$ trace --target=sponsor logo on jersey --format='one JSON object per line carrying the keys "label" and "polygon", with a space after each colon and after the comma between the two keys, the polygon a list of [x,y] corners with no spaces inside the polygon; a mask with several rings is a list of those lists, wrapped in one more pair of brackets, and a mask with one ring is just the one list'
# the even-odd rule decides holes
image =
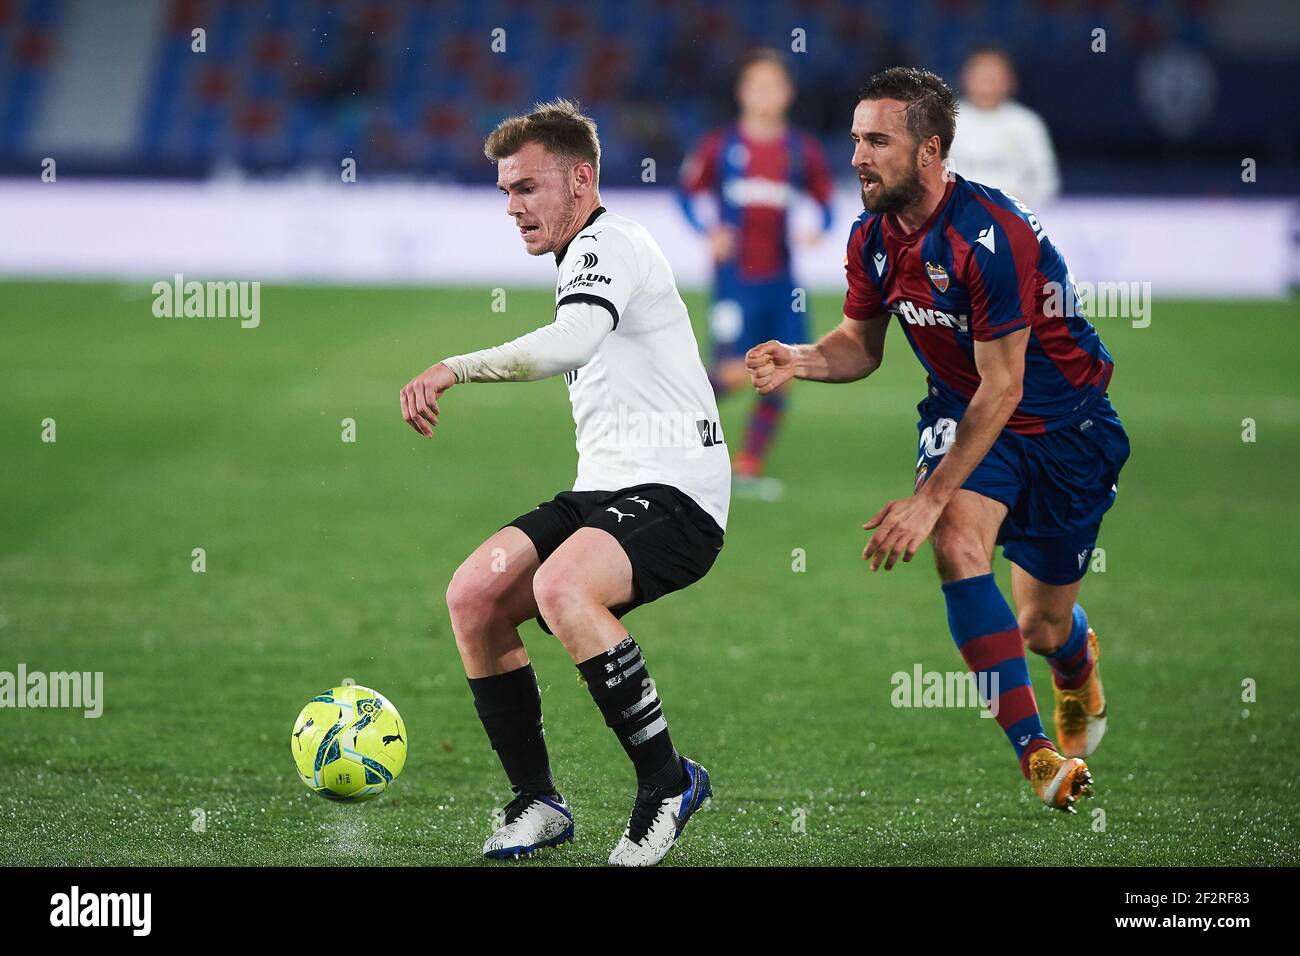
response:
{"label": "sponsor logo on jersey", "polygon": [[557,295],[561,297],[567,292],[576,288],[591,287],[598,285],[611,285],[613,280],[609,277],[589,272],[581,272],[574,276],[558,290]]}
{"label": "sponsor logo on jersey", "polygon": [[655,449],[679,449],[685,459],[699,458],[708,448],[723,448],[725,443],[719,421],[704,417],[711,413],[698,409],[694,411],[680,410],[662,411],[638,409],[620,401],[615,409],[602,409],[595,411],[584,421],[582,446],[586,451],[612,450],[624,453],[634,450]]}
{"label": "sponsor logo on jersey", "polygon": [[790,183],[753,177],[729,179],[724,186],[725,199],[731,204],[738,206],[766,206],[780,208],[785,208],[791,204],[794,193]]}
{"label": "sponsor logo on jersey", "polygon": [[598,264],[598,257],[593,253],[588,252],[583,254],[578,260],[577,271],[583,271],[592,269]]}
{"label": "sponsor logo on jersey", "polygon": [[949,275],[941,264],[934,263],[927,261],[925,264],[926,271],[933,285],[938,289],[940,293],[945,293],[949,287]]}
{"label": "sponsor logo on jersey", "polygon": [[920,307],[908,300],[901,300],[894,305],[894,312],[903,320],[913,326],[933,326],[938,325],[955,329],[964,333],[969,332],[969,316],[959,315],[932,308]]}
{"label": "sponsor logo on jersey", "polygon": [[702,447],[712,447],[723,444],[724,442],[720,432],[719,423],[715,421],[711,423],[708,419],[696,420],[696,427],[699,433]]}

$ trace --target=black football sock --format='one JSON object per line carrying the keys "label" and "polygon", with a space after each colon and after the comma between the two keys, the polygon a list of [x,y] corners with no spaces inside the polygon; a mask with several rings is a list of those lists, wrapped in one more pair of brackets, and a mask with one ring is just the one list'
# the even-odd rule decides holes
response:
{"label": "black football sock", "polygon": [[513,671],[481,678],[468,678],[479,717],[513,787],[517,791],[551,794],[556,793],[544,737],[539,687],[533,667],[530,663]]}
{"label": "black football sock", "polygon": [[634,765],[639,783],[653,785],[672,793],[683,792],[689,782],[679,756],[672,743],[655,684],[651,680],[639,647],[629,634],[619,645],[576,665],[607,724],[615,733]]}

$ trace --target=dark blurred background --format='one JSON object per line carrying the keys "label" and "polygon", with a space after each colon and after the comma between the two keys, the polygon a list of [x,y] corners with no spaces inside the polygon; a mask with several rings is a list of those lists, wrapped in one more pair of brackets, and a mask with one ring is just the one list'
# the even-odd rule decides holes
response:
{"label": "dark blurred background", "polygon": [[[855,90],[872,71],[896,63],[928,66],[956,85],[962,57],[978,44],[997,44],[1009,53],[1021,76],[1018,99],[1046,120],[1060,161],[1065,194],[1288,194],[1300,184],[1300,5],[1293,0],[1138,0],[1124,3],[1057,0],[864,0],[856,3],[674,0],[608,3],[430,0],[0,0],[0,173],[25,176],[56,149],[61,174],[200,178],[234,168],[257,176],[318,168],[337,176],[340,156],[353,156],[369,172],[457,182],[487,182],[493,172],[481,155],[481,138],[503,115],[554,95],[576,96],[600,123],[605,155],[601,179],[608,185],[639,183],[643,157],[671,171],[701,134],[734,116],[733,75],[741,51],[759,44],[790,50],[792,28],[805,30],[806,51],[788,55],[800,88],[794,120],[825,142],[837,177],[848,179],[846,129]],[[1259,183],[1243,185],[1238,169],[1244,156],[1258,160]],[[504,52],[492,52],[492,30],[504,30]],[[193,29],[204,30],[205,53],[194,53]],[[1097,29],[1105,30],[1105,53],[1093,52]]]}

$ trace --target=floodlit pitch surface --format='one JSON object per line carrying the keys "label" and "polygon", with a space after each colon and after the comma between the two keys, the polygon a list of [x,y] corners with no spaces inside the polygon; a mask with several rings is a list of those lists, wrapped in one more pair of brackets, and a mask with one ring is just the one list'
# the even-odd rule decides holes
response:
{"label": "floodlit pitch surface", "polygon": [[[435,441],[420,440],[399,417],[398,388],[440,356],[497,342],[551,318],[547,292],[509,291],[506,313],[493,312],[490,290],[262,289],[260,327],[241,330],[237,319],[155,319],[147,282],[134,285],[6,283],[0,370],[0,670],[104,672],[103,717],[51,709],[0,709],[0,864],[473,864],[508,789],[472,708],[442,598],[460,558],[501,524],[571,483],[575,456],[564,382],[459,387],[446,396]],[[672,864],[1250,864],[1300,862],[1298,607],[1297,472],[1300,467],[1300,311],[1295,304],[1156,302],[1149,329],[1111,318],[1097,323],[1118,364],[1112,395],[1135,449],[1101,538],[1106,570],[1088,577],[1082,598],[1101,637],[1111,730],[1092,762],[1098,795],[1071,819],[1036,804],[995,724],[970,709],[892,707],[894,672],[959,670],[928,548],[889,575],[865,570],[861,525],[885,500],[911,492],[922,373],[895,327],[883,369],[866,384],[797,386],[770,470],[787,484],[784,502],[734,501],[725,551],[705,581],[627,618],[657,678],[676,744],[711,770],[717,795],[667,860]],[[634,787],[630,768],[557,642],[529,623],[522,630],[542,683],[548,740],[557,779],[576,815],[577,841],[528,865],[602,864],[624,825]],[[410,762],[390,793],[365,806],[330,805],[298,783],[288,749],[292,719],[311,694],[347,678],[378,688],[399,706],[410,731]],[[741,442],[746,398],[724,403],[727,440]],[[813,299],[819,329],[839,316],[838,297]],[[1039,701],[1051,719],[1048,669],[1032,659]],[[54,419],[56,442],[42,442],[43,420]],[[703,295],[688,299],[697,321],[706,313]],[[355,420],[355,443],[341,440],[347,418]],[[191,570],[201,547],[207,570]]]}

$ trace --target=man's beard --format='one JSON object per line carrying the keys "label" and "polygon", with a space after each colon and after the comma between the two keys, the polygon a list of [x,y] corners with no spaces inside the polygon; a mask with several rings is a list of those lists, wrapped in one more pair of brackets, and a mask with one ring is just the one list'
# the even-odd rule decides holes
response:
{"label": "man's beard", "polygon": [[875,180],[877,187],[873,196],[868,200],[863,183],[862,197],[864,208],[871,213],[891,213],[896,215],[924,197],[924,189],[920,177],[918,164],[914,161],[906,177],[894,186],[886,188],[881,180]]}
{"label": "man's beard", "polygon": [[[576,220],[576,213],[577,199],[571,195],[565,195],[563,201],[563,208],[559,220],[562,225],[551,235],[558,236],[567,233]],[[557,243],[548,248],[532,253],[539,256],[558,251],[559,244]]]}

